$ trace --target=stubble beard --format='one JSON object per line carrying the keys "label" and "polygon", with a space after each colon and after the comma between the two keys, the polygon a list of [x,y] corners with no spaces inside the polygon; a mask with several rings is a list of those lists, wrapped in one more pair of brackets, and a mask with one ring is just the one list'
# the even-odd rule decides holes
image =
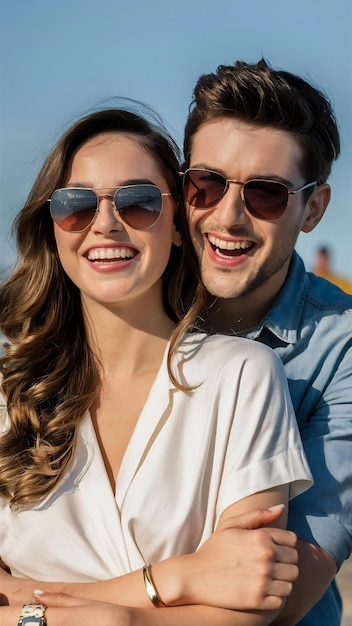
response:
{"label": "stubble beard", "polygon": [[[282,269],[289,264],[293,251],[292,246],[287,246],[286,250],[282,250],[280,255],[272,256],[262,265],[253,268],[245,277],[240,280],[238,274],[234,270],[223,268],[215,268],[210,271],[202,267],[202,280],[208,292],[212,295],[222,299],[241,298],[251,295],[258,290],[262,291],[265,286],[275,282],[274,277],[280,274]],[[282,287],[280,285],[278,290]]]}

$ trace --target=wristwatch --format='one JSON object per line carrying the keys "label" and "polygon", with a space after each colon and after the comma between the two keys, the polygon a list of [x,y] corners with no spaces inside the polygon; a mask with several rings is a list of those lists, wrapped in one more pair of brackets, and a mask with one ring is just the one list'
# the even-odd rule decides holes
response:
{"label": "wristwatch", "polygon": [[45,614],[46,607],[45,605],[32,603],[29,603],[22,606],[21,612],[17,626],[46,626]]}

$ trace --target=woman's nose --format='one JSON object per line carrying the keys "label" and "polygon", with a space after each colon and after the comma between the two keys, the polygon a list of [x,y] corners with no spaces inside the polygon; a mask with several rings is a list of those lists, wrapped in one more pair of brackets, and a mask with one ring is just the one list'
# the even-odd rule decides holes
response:
{"label": "woman's nose", "polygon": [[124,227],[123,223],[120,217],[118,212],[115,207],[113,197],[109,196],[99,197],[99,203],[96,216],[93,223],[92,228],[93,231],[105,234],[114,231],[122,231]]}

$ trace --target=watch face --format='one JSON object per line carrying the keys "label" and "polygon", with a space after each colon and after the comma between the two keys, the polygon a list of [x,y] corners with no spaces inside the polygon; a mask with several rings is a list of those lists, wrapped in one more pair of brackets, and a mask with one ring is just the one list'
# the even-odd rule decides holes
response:
{"label": "watch face", "polygon": [[44,605],[34,604],[27,604],[22,607],[21,615],[17,626],[45,626],[45,622],[44,613],[46,607]]}

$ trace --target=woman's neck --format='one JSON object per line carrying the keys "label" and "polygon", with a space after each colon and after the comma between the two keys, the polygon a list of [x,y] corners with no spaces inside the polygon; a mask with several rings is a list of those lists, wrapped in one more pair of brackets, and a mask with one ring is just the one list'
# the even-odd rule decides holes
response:
{"label": "woman's neck", "polygon": [[161,304],[155,302],[149,303],[145,301],[142,307],[140,302],[133,307],[102,304],[98,302],[87,302],[82,299],[82,306],[88,343],[101,365],[105,376],[109,376],[113,372],[127,377],[158,365],[173,331],[175,325],[168,316]]}

